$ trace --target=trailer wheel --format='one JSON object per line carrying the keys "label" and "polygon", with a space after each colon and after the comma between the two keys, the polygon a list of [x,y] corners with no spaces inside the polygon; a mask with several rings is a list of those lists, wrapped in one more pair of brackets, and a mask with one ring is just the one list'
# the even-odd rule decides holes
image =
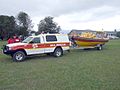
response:
{"label": "trailer wheel", "polygon": [[102,45],[99,45],[97,48],[97,50],[102,50]]}
{"label": "trailer wheel", "polygon": [[53,55],[56,57],[59,57],[63,55],[63,50],[60,48],[56,48],[54,52],[53,51]]}
{"label": "trailer wheel", "polygon": [[26,56],[24,52],[22,51],[18,51],[14,53],[13,56],[13,61],[20,62],[24,60]]}

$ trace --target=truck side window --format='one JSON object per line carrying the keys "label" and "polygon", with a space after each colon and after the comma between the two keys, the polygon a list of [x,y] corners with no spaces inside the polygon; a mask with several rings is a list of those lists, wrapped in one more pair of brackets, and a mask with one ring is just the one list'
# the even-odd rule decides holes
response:
{"label": "truck side window", "polygon": [[30,42],[35,43],[40,43],[40,38],[35,38]]}
{"label": "truck side window", "polygon": [[55,35],[47,35],[46,37],[46,41],[49,42],[53,41],[57,41],[57,39]]}

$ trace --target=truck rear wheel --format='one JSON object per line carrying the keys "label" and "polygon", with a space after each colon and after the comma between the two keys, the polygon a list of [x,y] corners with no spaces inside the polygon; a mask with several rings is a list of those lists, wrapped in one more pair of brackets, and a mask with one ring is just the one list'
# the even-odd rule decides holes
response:
{"label": "truck rear wheel", "polygon": [[63,50],[60,48],[56,48],[53,54],[55,57],[59,57],[63,55]]}
{"label": "truck rear wheel", "polygon": [[13,56],[13,61],[20,62],[24,60],[26,56],[24,52],[22,51],[18,51],[14,53]]}

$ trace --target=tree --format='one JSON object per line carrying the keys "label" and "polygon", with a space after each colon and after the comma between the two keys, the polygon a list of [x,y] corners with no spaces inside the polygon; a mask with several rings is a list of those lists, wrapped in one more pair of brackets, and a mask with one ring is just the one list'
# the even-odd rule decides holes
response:
{"label": "tree", "polygon": [[20,12],[17,17],[17,20],[19,31],[18,33],[26,36],[27,34],[28,36],[29,30],[30,32],[33,27],[32,22],[32,21],[27,13],[23,12]]}
{"label": "tree", "polygon": [[41,33],[41,32],[48,33],[59,33],[60,29],[61,30],[60,26],[58,26],[56,22],[53,21],[53,17],[47,16],[49,17],[46,17],[42,20],[39,22],[38,27],[38,32]]}
{"label": "tree", "polygon": [[6,38],[7,38],[13,35],[14,34],[16,29],[15,28],[16,24],[15,19],[13,16],[9,16],[1,15],[0,18],[0,36]]}

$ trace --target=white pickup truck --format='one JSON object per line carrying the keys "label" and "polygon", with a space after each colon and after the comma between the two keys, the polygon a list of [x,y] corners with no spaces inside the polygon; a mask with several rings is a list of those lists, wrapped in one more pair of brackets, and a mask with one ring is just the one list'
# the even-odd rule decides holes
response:
{"label": "white pickup truck", "polygon": [[3,49],[3,53],[8,55],[12,56],[12,57],[14,61],[18,61],[19,62],[24,60],[26,56],[37,54],[41,54],[45,53],[47,54],[51,54],[57,57],[61,57],[59,56],[63,55],[63,51],[71,49],[70,48],[70,44],[71,44],[69,40],[68,35],[62,34],[41,34],[37,36],[31,36],[27,38],[23,41],[19,43],[16,43],[5,45]]}

